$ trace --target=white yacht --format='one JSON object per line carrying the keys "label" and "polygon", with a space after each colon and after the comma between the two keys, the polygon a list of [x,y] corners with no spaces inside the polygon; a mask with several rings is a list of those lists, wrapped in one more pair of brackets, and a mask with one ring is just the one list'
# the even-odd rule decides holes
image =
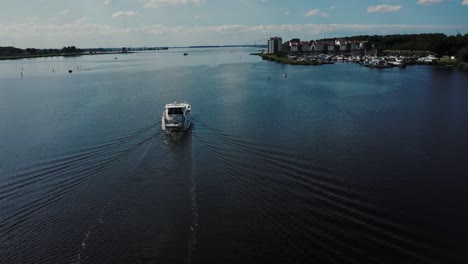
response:
{"label": "white yacht", "polygon": [[171,132],[186,131],[190,128],[191,124],[191,108],[190,104],[185,102],[181,103],[173,102],[175,103],[166,104],[165,109],[162,115],[162,130],[166,132]]}

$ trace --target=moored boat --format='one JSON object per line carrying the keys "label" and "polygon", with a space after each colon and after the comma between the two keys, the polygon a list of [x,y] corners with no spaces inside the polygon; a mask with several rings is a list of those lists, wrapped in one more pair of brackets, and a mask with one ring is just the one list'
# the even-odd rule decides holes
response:
{"label": "moored boat", "polygon": [[370,68],[375,68],[379,69],[386,68],[391,68],[392,66],[388,64],[385,60],[375,59],[376,60],[372,60],[369,65]]}
{"label": "moored boat", "polygon": [[191,124],[191,105],[185,102],[181,103],[174,102],[169,104],[166,104],[165,109],[162,115],[162,130],[166,132],[181,132],[186,131],[190,128]]}

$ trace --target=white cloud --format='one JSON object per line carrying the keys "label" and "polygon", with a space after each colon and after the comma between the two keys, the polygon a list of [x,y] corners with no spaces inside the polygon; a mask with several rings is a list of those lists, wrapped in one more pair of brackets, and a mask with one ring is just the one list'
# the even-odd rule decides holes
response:
{"label": "white cloud", "polygon": [[68,10],[63,10],[59,12],[61,15],[66,15],[70,13],[71,12],[67,9]]}
{"label": "white cloud", "polygon": [[75,24],[86,24],[90,21],[88,17],[83,17],[79,18],[79,19],[75,21]]}
{"label": "white cloud", "polygon": [[307,16],[314,16],[318,14],[319,14],[320,10],[318,9],[314,9],[312,10],[311,10],[304,15]]}
{"label": "white cloud", "polygon": [[205,1],[203,0],[144,0],[145,2],[144,7],[147,8],[158,8],[164,6],[170,6],[187,5],[191,5],[189,4],[195,5],[199,5],[203,3]]}
{"label": "white cloud", "polygon": [[463,0],[461,4],[464,5],[468,5],[468,0]]}
{"label": "white cloud", "polygon": [[416,3],[419,5],[431,5],[439,3],[445,2],[448,0],[420,0]]}
{"label": "white cloud", "polygon": [[25,20],[26,23],[36,23],[41,19],[38,17],[34,16],[32,17],[27,17]]}
{"label": "white cloud", "polygon": [[328,17],[328,14],[323,12],[320,12],[320,9],[314,9],[309,11],[303,16],[317,16]]}
{"label": "white cloud", "polygon": [[139,13],[132,10],[130,11],[118,11],[112,14],[112,17],[115,18],[121,17],[125,17],[142,16]]}
{"label": "white cloud", "polygon": [[393,6],[389,5],[378,5],[376,6],[369,6],[367,9],[368,13],[377,12],[395,12],[400,10],[402,6],[398,5]]}
{"label": "white cloud", "polygon": [[111,4],[112,2],[112,0],[106,0],[103,2],[107,5]]}

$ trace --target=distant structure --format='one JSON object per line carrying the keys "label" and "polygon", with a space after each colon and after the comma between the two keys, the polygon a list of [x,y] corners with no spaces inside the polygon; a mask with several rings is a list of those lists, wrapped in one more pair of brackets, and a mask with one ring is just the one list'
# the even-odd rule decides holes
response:
{"label": "distant structure", "polygon": [[338,54],[361,53],[366,52],[374,49],[374,46],[366,41],[349,40],[343,39],[314,40],[306,41],[301,41],[298,37],[293,39],[285,42],[283,46],[283,51],[287,52],[289,55],[308,54]]}
{"label": "distant structure", "polygon": [[271,37],[268,41],[268,54],[274,54],[282,51],[282,38],[280,37]]}

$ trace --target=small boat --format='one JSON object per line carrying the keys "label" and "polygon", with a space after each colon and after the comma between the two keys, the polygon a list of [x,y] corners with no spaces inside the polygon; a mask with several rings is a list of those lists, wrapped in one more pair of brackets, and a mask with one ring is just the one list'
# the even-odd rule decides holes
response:
{"label": "small boat", "polygon": [[283,73],[283,78],[287,78],[287,74],[285,73]]}
{"label": "small boat", "polygon": [[388,64],[395,67],[401,68],[405,68],[406,66],[405,62],[403,60],[396,58],[390,58],[391,60],[386,63]]}
{"label": "small boat", "polygon": [[382,60],[374,59],[376,60],[372,60],[369,66],[371,68],[383,69],[384,68],[390,68],[394,66],[388,64],[387,63],[385,60]]}
{"label": "small boat", "polygon": [[174,103],[166,104],[165,109],[162,115],[162,130],[166,132],[181,132],[186,131],[190,128],[191,124],[191,105],[185,102],[181,103],[173,102]]}
{"label": "small boat", "polygon": [[185,56],[186,56],[189,54],[187,53],[182,54]]}

